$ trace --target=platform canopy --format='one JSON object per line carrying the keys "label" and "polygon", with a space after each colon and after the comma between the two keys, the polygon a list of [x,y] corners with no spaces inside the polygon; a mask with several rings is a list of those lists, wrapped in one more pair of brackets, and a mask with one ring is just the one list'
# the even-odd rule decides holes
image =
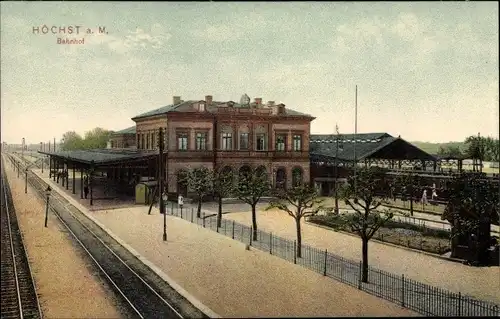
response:
{"label": "platform canopy", "polygon": [[157,158],[159,153],[156,151],[135,150],[121,149],[93,149],[91,150],[74,150],[70,151],[48,152],[38,151],[38,153],[56,158],[87,165],[93,164],[97,166],[102,166],[123,164]]}
{"label": "platform canopy", "polygon": [[437,158],[400,138],[396,138],[387,133],[364,133],[362,134],[316,135],[310,135],[310,158],[311,162],[325,162],[330,163],[336,160],[340,162],[346,162],[363,161],[367,159],[394,160],[408,160],[437,161]]}

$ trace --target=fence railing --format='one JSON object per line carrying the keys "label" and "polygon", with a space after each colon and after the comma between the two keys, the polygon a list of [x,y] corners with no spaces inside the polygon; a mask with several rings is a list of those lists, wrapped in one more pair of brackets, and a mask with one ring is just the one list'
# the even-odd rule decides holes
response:
{"label": "fence railing", "polygon": [[433,316],[500,316],[500,307],[492,303],[478,300],[460,293],[455,293],[415,281],[404,276],[398,276],[369,266],[368,283],[361,282],[361,263],[338,256],[327,251],[306,245],[301,245],[301,258],[297,257],[297,248],[296,241],[289,240],[261,230],[257,230],[257,241],[252,238],[253,228],[228,219],[221,219],[221,227],[217,227],[217,215],[202,213],[199,219],[196,212],[193,208],[181,208],[175,206],[167,205],[167,214],[178,217],[214,231],[244,243],[275,256],[279,257],[356,288],[392,302],[421,314]]}

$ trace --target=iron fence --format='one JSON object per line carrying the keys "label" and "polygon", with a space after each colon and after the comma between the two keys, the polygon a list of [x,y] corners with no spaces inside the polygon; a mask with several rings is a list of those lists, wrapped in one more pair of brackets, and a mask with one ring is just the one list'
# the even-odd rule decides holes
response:
{"label": "iron fence", "polygon": [[368,282],[364,283],[361,279],[362,263],[338,256],[327,251],[306,245],[301,245],[301,256],[297,257],[297,248],[296,241],[289,240],[261,230],[257,230],[257,241],[252,238],[253,228],[234,221],[222,218],[221,227],[217,227],[217,216],[213,214],[208,215],[203,212],[198,219],[195,209],[183,209],[183,213],[178,207],[171,206],[167,208],[167,214],[179,217],[244,243],[275,256],[279,257],[346,284],[397,304],[424,315],[433,316],[500,316],[500,307],[492,303],[478,300],[460,293],[455,293],[412,280],[403,276],[399,276],[368,266]]}

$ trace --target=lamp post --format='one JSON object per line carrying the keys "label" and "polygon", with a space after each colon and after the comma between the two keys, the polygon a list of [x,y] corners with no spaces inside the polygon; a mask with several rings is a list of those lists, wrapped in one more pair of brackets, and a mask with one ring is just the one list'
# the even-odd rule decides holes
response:
{"label": "lamp post", "polygon": [[160,197],[160,213],[163,213],[163,241],[167,241],[166,224],[166,214],[164,202],[168,199],[167,196],[167,194],[163,192]]}
{"label": "lamp post", "polygon": [[339,133],[338,126],[336,123],[336,147],[335,158],[334,167],[335,173],[334,179],[335,187],[334,192],[335,190],[335,214],[339,214],[338,195],[338,184],[337,180],[338,176],[338,155],[339,143],[338,138],[339,140]]}
{"label": "lamp post", "polygon": [[26,168],[25,171],[25,194],[27,193],[28,177],[28,168]]}
{"label": "lamp post", "polygon": [[49,204],[49,199],[51,194],[51,190],[50,186],[48,186],[45,192],[46,198],[46,204],[45,221],[45,227],[47,227],[48,216]]}

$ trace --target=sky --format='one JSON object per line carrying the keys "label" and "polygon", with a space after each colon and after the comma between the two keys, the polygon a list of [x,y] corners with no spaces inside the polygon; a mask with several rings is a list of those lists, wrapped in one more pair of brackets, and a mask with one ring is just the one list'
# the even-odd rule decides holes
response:
{"label": "sky", "polygon": [[[1,2],[1,141],[18,144],[24,136],[27,144],[61,138],[64,132],[73,130],[81,134],[96,127],[118,130],[134,125],[131,118],[139,114],[171,103],[174,95],[186,100],[200,100],[209,94],[217,101],[239,101],[242,94],[283,103],[289,108],[313,115],[311,134],[333,134],[337,123],[342,134],[354,132],[355,87],[358,87],[358,132],[386,132],[409,141],[447,142],[464,140],[467,135],[499,136],[499,62],[498,3],[491,2],[195,2]],[[58,38],[83,39],[84,44],[57,44]],[[69,26],[80,26],[79,33],[69,34]]]}

